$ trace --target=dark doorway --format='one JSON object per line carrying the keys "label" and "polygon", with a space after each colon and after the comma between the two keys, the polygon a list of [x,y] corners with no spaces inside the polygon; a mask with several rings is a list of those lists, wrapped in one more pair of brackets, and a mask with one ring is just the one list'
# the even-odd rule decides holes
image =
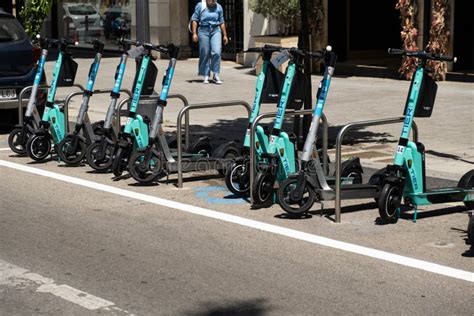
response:
{"label": "dark doorway", "polygon": [[[227,30],[227,34],[229,38],[229,44],[223,47],[222,56],[223,59],[234,60],[236,59],[236,54],[243,50],[243,0],[219,0],[218,2],[222,7],[224,11],[224,16]],[[192,57],[199,57],[199,49],[198,44],[193,43],[191,33],[189,37],[189,42],[192,52]],[[200,0],[189,0],[189,19],[194,11],[196,4],[200,2]]]}
{"label": "dark doorway", "polygon": [[472,18],[472,14],[474,11],[474,0],[455,0],[454,7],[454,21],[453,44],[453,54],[458,58],[457,62],[453,65],[453,70],[458,71],[474,72],[474,23]]}
{"label": "dark doorway", "polygon": [[386,57],[386,52],[389,47],[399,48],[401,44],[400,33],[401,28],[399,11],[395,9],[396,0],[332,0],[328,2],[328,36],[329,44],[334,46],[334,50],[344,60],[363,60],[368,59],[372,60]]}

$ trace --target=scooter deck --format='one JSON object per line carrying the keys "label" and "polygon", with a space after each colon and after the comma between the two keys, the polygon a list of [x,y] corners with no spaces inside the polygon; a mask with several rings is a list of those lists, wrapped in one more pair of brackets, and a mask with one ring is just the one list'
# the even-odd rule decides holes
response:
{"label": "scooter deck", "polygon": [[[358,199],[377,198],[379,194],[380,189],[378,185],[362,184],[352,184],[350,185],[341,185],[341,199]],[[335,200],[335,188],[334,184],[330,186],[331,190],[315,190],[322,196],[323,200]]]}
{"label": "scooter deck", "polygon": [[461,202],[465,200],[474,200],[474,189],[468,189],[453,187],[448,188],[430,189],[425,192],[416,194],[414,193],[408,195],[412,200],[414,205],[422,205],[443,203],[456,202]]}
{"label": "scooter deck", "polygon": [[[198,159],[188,159],[183,156],[182,163],[182,172],[203,171],[201,172],[212,170],[216,170],[222,168],[222,164],[219,159],[206,157],[201,157]],[[176,173],[178,169],[177,161],[173,162],[167,162],[167,171],[170,173]],[[192,155],[195,156],[197,155]]]}
{"label": "scooter deck", "polygon": [[376,185],[366,184],[353,184],[349,185],[341,185],[341,199],[358,199],[373,198],[377,197],[380,189],[380,187]]}

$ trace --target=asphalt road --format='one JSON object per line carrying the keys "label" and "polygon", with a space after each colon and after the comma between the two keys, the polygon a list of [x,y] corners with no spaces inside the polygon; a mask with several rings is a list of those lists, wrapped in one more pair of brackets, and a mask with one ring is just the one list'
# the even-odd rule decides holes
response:
{"label": "asphalt road", "polygon": [[[211,203],[196,194],[202,187],[222,185],[222,180],[211,177],[206,181],[190,181],[182,191],[166,184],[152,187],[136,187],[129,181],[112,182],[109,175],[90,173],[87,167],[65,168],[52,161],[45,164],[30,164],[27,158],[14,157],[10,151],[2,150],[0,154],[0,315],[62,314],[67,315],[105,314],[120,315],[267,315],[352,314],[392,314],[473,315],[474,258],[465,241],[466,214],[461,213],[465,208],[449,205],[441,211],[428,209],[415,225],[408,217],[400,220],[398,224],[385,226],[375,225],[376,212],[374,203],[362,200],[362,208],[345,207],[342,224],[334,224],[329,217],[319,217],[315,211],[310,218],[301,220],[284,220],[278,207],[252,212],[245,202],[232,204]],[[351,243],[351,249],[360,246],[388,252],[387,260],[368,256],[363,251],[341,250],[332,240],[329,246],[297,239],[294,231]],[[255,227],[226,218],[229,214],[256,221]],[[465,273],[463,279],[442,274],[452,268]],[[409,267],[411,258],[424,260],[420,268]],[[440,264],[434,273],[425,270],[429,263]],[[389,261],[395,255],[403,256],[400,264]],[[274,225],[277,233],[268,232],[264,224]],[[146,200],[146,196],[158,197],[165,200]],[[285,229],[293,230],[287,235],[279,232]],[[194,210],[193,206],[203,207],[205,211]]]}

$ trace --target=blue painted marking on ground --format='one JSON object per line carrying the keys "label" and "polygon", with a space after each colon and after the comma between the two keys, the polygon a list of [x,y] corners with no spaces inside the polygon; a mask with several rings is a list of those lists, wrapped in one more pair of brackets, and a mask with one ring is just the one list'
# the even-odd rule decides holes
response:
{"label": "blue painted marking on ground", "polygon": [[[226,187],[222,186],[210,186],[208,187],[201,187],[195,188],[196,196],[199,198],[206,200],[207,203],[214,204],[239,204],[248,203],[243,199],[237,197],[229,192]],[[223,192],[223,198],[209,196],[209,192]]]}

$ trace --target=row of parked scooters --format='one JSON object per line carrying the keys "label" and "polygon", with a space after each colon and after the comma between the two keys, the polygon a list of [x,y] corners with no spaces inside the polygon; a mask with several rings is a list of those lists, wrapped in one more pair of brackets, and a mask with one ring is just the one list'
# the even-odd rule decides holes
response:
{"label": "row of parked scooters", "polygon": [[[373,198],[377,202],[381,219],[388,224],[396,222],[402,209],[415,209],[415,219],[418,206],[436,203],[463,202],[470,209],[474,209],[474,170],[467,172],[460,180],[457,187],[428,190],[426,186],[425,163],[425,150],[422,143],[410,141],[409,137],[414,117],[430,117],[433,109],[437,87],[425,67],[428,60],[455,61],[455,58],[421,51],[413,52],[389,48],[389,54],[403,55],[418,59],[418,65],[411,84],[404,112],[405,118],[393,163],[375,173],[366,185],[362,183],[363,170],[357,157],[342,163],[341,179],[337,179],[321,167],[323,159],[316,147],[318,130],[338,56],[328,47],[323,51],[311,52],[298,49],[267,45],[251,49],[246,52],[262,54],[263,68],[257,79],[256,93],[243,144],[240,149],[234,140],[213,149],[205,138],[185,150],[190,163],[185,171],[198,170],[197,164],[203,159],[210,163],[225,176],[226,186],[238,197],[252,194],[253,207],[265,207],[278,203],[287,213],[298,216],[308,212],[315,202],[336,199],[335,181],[342,183],[340,199],[358,199]],[[87,113],[105,44],[97,40],[91,42],[96,55],[89,71],[87,84],[73,131],[66,134],[68,121],[60,104],[54,103],[57,85],[72,85],[77,67],[67,48],[75,44],[65,39],[38,38],[42,51],[23,123],[12,131],[9,137],[9,145],[16,154],[28,156],[35,161],[45,161],[53,151],[67,165],[78,165],[85,161],[94,169],[101,172],[113,172],[118,178],[127,170],[139,183],[149,183],[177,170],[176,154],[173,148],[183,145],[166,138],[162,130],[163,114],[176,65],[179,48],[173,44],[157,45],[122,39],[120,43],[123,52],[117,69],[109,107],[104,121],[90,123]],[[303,68],[306,56],[323,61],[325,69],[316,96],[317,100],[313,111],[312,122],[299,158],[296,138],[282,130],[287,106],[294,101],[294,92],[301,83],[297,79]],[[272,129],[256,126],[255,144],[251,144],[250,127],[259,114],[264,90],[267,83],[274,80],[267,75],[276,71],[271,59],[276,53],[289,61],[282,84],[278,87],[277,112]],[[156,99],[156,110],[152,119],[137,113],[144,89],[149,84],[153,90],[155,81],[147,79],[157,75],[152,56],[153,50],[166,55],[171,59],[163,78],[161,94]],[[126,63],[129,58],[137,59],[140,65],[135,76],[132,98],[126,122],[117,132],[112,123],[118,112],[117,104],[119,99]],[[51,46],[57,46],[59,51],[47,99],[45,110],[41,118],[34,109],[48,51]],[[250,182],[251,165],[250,149],[254,146],[256,172],[252,186]],[[469,238],[473,238],[473,219],[469,219]]]}

